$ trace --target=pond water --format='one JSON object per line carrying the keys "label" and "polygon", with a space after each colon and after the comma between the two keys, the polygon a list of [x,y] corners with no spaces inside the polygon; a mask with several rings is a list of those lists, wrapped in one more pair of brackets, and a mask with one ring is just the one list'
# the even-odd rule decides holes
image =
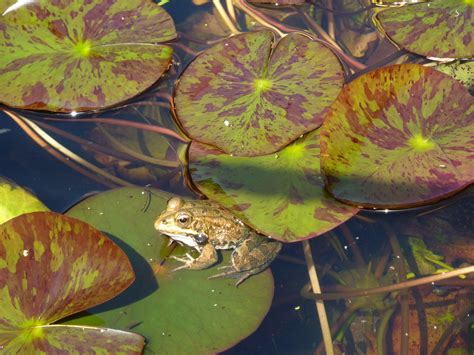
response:
{"label": "pond water", "polygon": [[[0,174],[32,192],[53,211],[82,218],[84,206],[97,212],[99,202],[85,198],[122,186],[139,186],[129,194],[129,205],[111,195],[101,202],[101,213],[117,214],[117,229],[94,217],[85,220],[103,231],[126,251],[137,274],[136,284],[123,297],[68,320],[73,324],[100,325],[144,334],[148,345],[144,353],[304,354],[325,353],[320,321],[309,283],[308,269],[312,264],[307,258],[312,254],[323,292],[335,296],[324,302],[331,329],[335,353],[359,354],[392,353],[474,354],[474,324],[472,320],[474,284],[472,269],[462,276],[427,280],[421,279],[472,266],[474,256],[473,190],[456,175],[457,164],[445,166],[449,171],[443,179],[453,179],[454,189],[413,202],[409,195],[417,193],[414,182],[424,183],[424,176],[404,182],[383,174],[376,190],[372,190],[369,203],[360,202],[359,186],[344,186],[344,179],[334,178],[333,192],[341,200],[353,203],[334,207],[339,212],[326,218],[338,221],[304,244],[307,228],[312,228],[307,211],[297,208],[284,216],[265,206],[278,203],[285,192],[271,182],[280,178],[302,189],[285,197],[286,204],[307,205],[322,197],[304,194],[311,170],[305,170],[297,163],[311,164],[311,160],[298,154],[314,140],[310,128],[292,136],[300,137],[296,144],[280,143],[281,151],[271,155],[273,160],[248,163],[238,156],[231,164],[222,154],[197,146],[192,154],[191,175],[185,170],[187,144],[167,134],[143,130],[144,125],[164,127],[185,137],[175,121],[170,100],[175,91],[176,79],[181,77],[180,86],[185,87],[184,71],[198,54],[231,34],[212,2],[198,5],[190,0],[172,0],[164,5],[177,27],[179,38],[170,42],[174,52],[172,65],[159,81],[136,97],[108,109],[75,115],[10,109],[16,119],[0,111]],[[287,241],[271,266],[274,285],[273,299],[270,273],[266,273],[257,281],[250,279],[234,290],[232,278],[214,288],[206,280],[195,281],[200,271],[178,271],[176,281],[191,285],[189,289],[168,282],[156,265],[165,266],[169,253],[183,254],[185,249],[169,250],[162,241],[143,240],[139,249],[121,232],[128,223],[132,229],[143,219],[131,210],[143,206],[144,221],[156,217],[164,207],[165,197],[154,195],[154,188],[191,198],[198,198],[199,189],[228,207],[220,191],[232,195],[232,206],[243,206],[246,198],[256,205],[255,219],[244,213],[238,216],[253,225],[258,224],[263,215],[273,213],[270,225],[288,224],[288,231],[275,238]],[[310,31],[315,36],[335,32],[345,66],[346,83],[382,66],[404,63],[428,64],[426,57],[400,49],[378,34],[370,20],[370,4],[335,1],[309,1],[302,7],[265,5],[255,8],[259,17],[280,25],[281,32],[290,28]],[[463,129],[447,137],[461,137],[458,143],[472,149],[474,113],[472,96],[464,96],[465,108],[457,125]],[[420,173],[424,164],[439,164],[439,160],[403,160],[408,153],[400,152],[400,166],[392,165],[394,175],[404,168],[403,176]],[[207,299],[195,289],[201,285],[214,293],[224,294],[211,307],[220,306],[214,316],[196,303]],[[154,301],[133,309],[132,305],[154,297],[171,301],[156,303],[156,315],[160,318],[160,307],[167,307],[166,321],[147,318],[146,311],[153,313]],[[238,21],[243,31],[262,28],[257,21],[239,10]],[[389,195],[384,189],[409,191],[401,198],[384,209],[379,201]],[[420,155],[431,148],[421,133],[409,142]],[[329,143],[326,152],[337,151],[341,126],[326,131],[337,143]],[[353,292],[392,285],[401,286],[360,297]],[[336,72],[324,85],[325,96],[339,78]],[[108,124],[113,120],[140,123],[127,127]],[[228,324],[232,317],[243,324],[240,332]],[[294,169],[303,171],[304,180],[292,180]],[[193,334],[183,334],[174,329],[185,328],[190,321]],[[387,138],[393,151],[398,148],[395,135]],[[245,145],[258,151],[259,145],[244,137]],[[150,224],[132,233],[149,233],[154,227]],[[220,342],[225,326],[234,334]],[[324,49],[319,48],[315,55],[309,51],[302,54],[302,58],[315,57]],[[471,178],[468,156],[462,171]],[[191,115],[201,109],[195,105],[183,110]],[[382,75],[382,82],[396,81],[390,73]],[[209,105],[222,101],[218,89]],[[266,91],[266,81],[259,81],[256,90]],[[359,167],[384,162],[362,160]],[[422,280],[410,288],[402,285],[411,280]],[[198,123],[180,123],[191,131]],[[262,224],[262,229],[278,232],[278,228]],[[447,86],[435,88],[444,94],[452,88]],[[182,103],[188,104],[193,101],[183,93]],[[217,67],[226,61],[207,62]],[[233,124],[226,119],[220,124],[226,127]],[[213,179],[223,186],[211,187]],[[221,170],[212,171],[211,167],[224,166]],[[357,211],[353,204],[367,207]],[[472,15],[466,25],[473,27]],[[472,70],[465,81],[473,80]],[[321,10],[334,5],[334,11]],[[424,75],[413,70],[411,76]],[[210,129],[209,136],[220,135]],[[141,250],[147,242],[151,249]],[[366,108],[363,115],[374,113]],[[238,180],[232,185],[230,175]],[[152,238],[166,238],[155,233]],[[200,127],[204,138],[207,129]],[[173,324],[165,330],[162,324]],[[245,185],[250,180],[256,187]],[[428,77],[424,86],[431,85]],[[236,67],[243,63],[230,63]],[[381,129],[379,135],[388,134]]]}

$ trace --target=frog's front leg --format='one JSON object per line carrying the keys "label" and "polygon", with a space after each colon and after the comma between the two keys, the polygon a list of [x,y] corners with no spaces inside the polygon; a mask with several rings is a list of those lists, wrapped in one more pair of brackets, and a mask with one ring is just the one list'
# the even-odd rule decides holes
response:
{"label": "frog's front leg", "polygon": [[182,258],[173,256],[172,258],[176,260],[180,261],[184,263],[184,265],[178,267],[172,270],[172,272],[177,271],[183,269],[188,269],[199,270],[207,268],[215,264],[218,260],[218,256],[216,250],[212,244],[208,243],[203,246],[201,253],[198,258],[193,258],[190,254],[186,254],[186,258]]}

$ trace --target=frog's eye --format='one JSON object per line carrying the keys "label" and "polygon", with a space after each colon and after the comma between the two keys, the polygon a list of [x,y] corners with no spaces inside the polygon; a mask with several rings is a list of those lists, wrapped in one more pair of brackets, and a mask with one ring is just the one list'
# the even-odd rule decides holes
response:
{"label": "frog's eye", "polygon": [[185,214],[180,214],[182,215],[177,216],[177,222],[182,225],[184,225],[188,223],[190,219],[190,216]]}

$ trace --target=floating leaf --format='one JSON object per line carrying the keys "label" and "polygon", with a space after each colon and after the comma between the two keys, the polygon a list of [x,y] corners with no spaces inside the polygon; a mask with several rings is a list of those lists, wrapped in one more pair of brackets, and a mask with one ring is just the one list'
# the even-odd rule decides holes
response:
{"label": "floating leaf", "polygon": [[48,353],[68,350],[80,353],[85,345],[89,346],[97,344],[97,351],[129,349],[137,353],[141,352],[144,342],[142,337],[134,334],[96,328],[51,327],[49,324],[68,316],[107,301],[128,287],[134,280],[133,270],[125,254],[111,241],[99,232],[83,222],[51,212],[33,212],[16,217],[0,225],[0,348],[7,353],[37,353],[41,351]]}
{"label": "floating leaf", "polygon": [[386,34],[396,43],[410,51],[424,56],[440,58],[474,58],[474,21],[473,12],[474,6],[472,0],[433,0],[428,2],[387,9],[378,13],[376,18],[380,23]]}
{"label": "floating leaf", "polygon": [[208,270],[183,270],[173,273],[169,271],[182,264],[169,258],[162,265],[161,261],[167,256],[168,238],[154,231],[154,221],[166,206],[167,200],[172,196],[156,189],[124,188],[105,192],[87,199],[72,208],[68,214],[86,221],[106,232],[123,248],[130,258],[137,277],[136,282],[122,295],[110,302],[90,311],[94,314],[72,321],[76,324],[100,324],[122,329],[130,328],[146,337],[147,341],[146,351],[159,354],[174,354],[189,353],[191,348],[193,354],[217,353],[235,344],[255,331],[266,314],[271,304],[273,293],[273,279],[269,270],[253,276],[235,288],[235,279],[214,279],[210,280],[206,278],[219,272],[216,268],[229,262],[230,251],[223,251],[223,261]]}
{"label": "floating leaf", "polygon": [[48,208],[32,194],[26,190],[12,182],[4,178],[0,177],[0,224],[1,224],[10,219],[25,213],[39,211],[48,211]]}
{"label": "floating leaf", "polygon": [[34,2],[13,11],[6,10],[5,1],[0,9],[4,13],[0,20],[0,101],[10,106],[23,108],[65,112],[96,109],[113,105],[133,97],[146,89],[157,80],[168,67],[171,59],[172,48],[158,43],[173,39],[176,35],[172,20],[165,10],[148,0],[115,1],[111,0],[101,1],[93,0],[85,3],[80,1]]}
{"label": "floating leaf", "polygon": [[474,91],[474,61],[470,61],[462,62],[456,61],[452,63],[447,63],[438,65],[434,68],[444,73],[448,74],[457,80],[463,83],[470,91],[472,94]]}
{"label": "floating leaf", "polygon": [[328,190],[338,199],[355,204],[370,207],[397,208],[430,203],[449,196],[472,183],[474,176],[472,165],[472,153],[474,149],[474,99],[463,85],[450,77],[433,69],[413,64],[389,66],[363,75],[346,86],[334,103],[323,124],[321,143],[322,168]]}
{"label": "floating leaf", "polygon": [[249,225],[266,235],[285,242],[292,242],[317,236],[331,230],[357,213],[357,209],[340,203],[327,194],[320,174],[319,157],[319,131],[314,131],[275,154],[255,157],[232,157],[210,146],[194,141],[191,144],[189,152],[189,166],[194,184],[209,198],[218,202],[231,210]]}
{"label": "floating leaf", "polygon": [[210,48],[196,58],[185,71],[180,80],[176,92],[175,100],[177,116],[184,129],[195,139],[218,147],[228,153],[245,156],[271,153],[283,147],[303,133],[320,126],[323,115],[338,93],[343,83],[343,70],[336,56],[327,47],[293,32],[274,44],[274,34],[269,31],[247,33],[230,38]]}
{"label": "floating leaf", "polygon": [[280,6],[287,5],[297,5],[304,4],[305,2],[305,0],[250,0],[247,2],[256,4],[260,3],[273,4]]}

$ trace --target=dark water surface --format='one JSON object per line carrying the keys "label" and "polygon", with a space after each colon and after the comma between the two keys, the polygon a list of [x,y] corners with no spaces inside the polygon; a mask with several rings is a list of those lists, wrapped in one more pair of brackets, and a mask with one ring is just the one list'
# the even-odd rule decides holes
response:
{"label": "dark water surface", "polygon": [[[331,291],[344,290],[344,287],[336,287],[338,276],[341,285],[344,271],[367,270],[380,262],[386,254],[390,255],[388,263],[395,265],[396,257],[389,253],[388,234],[395,233],[402,248],[407,248],[409,235],[426,238],[442,237],[452,241],[453,246],[462,243],[460,249],[472,251],[471,259],[458,255],[443,244],[442,248],[435,242],[428,246],[438,254],[444,255],[453,267],[467,266],[474,257],[474,249],[472,208],[474,204],[472,188],[435,205],[406,211],[362,211],[359,218],[354,218],[332,232],[310,241],[323,284]],[[300,292],[309,279],[301,242],[284,245],[281,255],[271,266],[275,281],[275,294],[271,310],[257,331],[232,349],[227,350],[224,354],[313,354],[322,338],[314,301],[302,297]],[[5,114],[0,112],[0,175],[11,179],[20,185],[32,191],[53,211],[64,211],[88,194],[106,190],[112,187],[95,179],[85,176],[53,156],[33,142],[24,131]],[[345,348],[348,353],[371,353],[370,345],[374,338],[364,343],[363,338],[357,331],[368,325],[376,330],[381,321],[383,311],[375,311],[363,306],[353,317]],[[172,93],[172,86],[154,87],[142,96],[133,100],[131,105],[101,113],[99,117],[129,117],[133,119],[151,118],[154,114],[143,110],[135,103],[148,100],[153,93]],[[209,11],[212,6],[195,7],[190,0],[172,0],[164,7],[169,11],[176,23],[180,24],[196,11]],[[459,292],[473,292],[472,284],[461,288],[454,281],[417,290],[418,300],[432,293],[442,294],[445,300]],[[83,125],[47,122],[53,126],[88,140],[92,131],[94,124]],[[330,319],[334,322],[355,299],[326,302]],[[469,338],[467,317],[472,309],[472,304],[461,313],[463,318],[458,330],[464,340],[463,349],[474,346]],[[362,277],[348,277],[344,279],[345,287],[368,288],[376,286]],[[190,194],[179,177],[173,184],[158,182],[158,187],[173,192]],[[177,48],[177,53],[182,61],[167,74],[172,80],[173,72],[179,72],[192,59]],[[68,147],[93,160],[93,157],[76,143],[68,142]],[[173,128],[171,115],[161,112],[160,124]],[[426,323],[421,333],[421,343],[428,341],[429,333],[427,329],[436,325]],[[53,115],[24,113],[28,117],[45,118]],[[387,337],[391,337],[393,332],[400,332],[400,328],[390,328]],[[360,253],[365,265],[353,254]],[[57,136],[58,141],[67,143],[67,139]],[[393,294],[393,303],[398,299],[399,294]],[[411,324],[410,331],[414,333],[415,325]],[[340,253],[335,252],[336,247],[340,247]],[[394,338],[388,344],[398,341]],[[381,49],[381,53],[391,52]],[[441,298],[434,302],[442,302]]]}

